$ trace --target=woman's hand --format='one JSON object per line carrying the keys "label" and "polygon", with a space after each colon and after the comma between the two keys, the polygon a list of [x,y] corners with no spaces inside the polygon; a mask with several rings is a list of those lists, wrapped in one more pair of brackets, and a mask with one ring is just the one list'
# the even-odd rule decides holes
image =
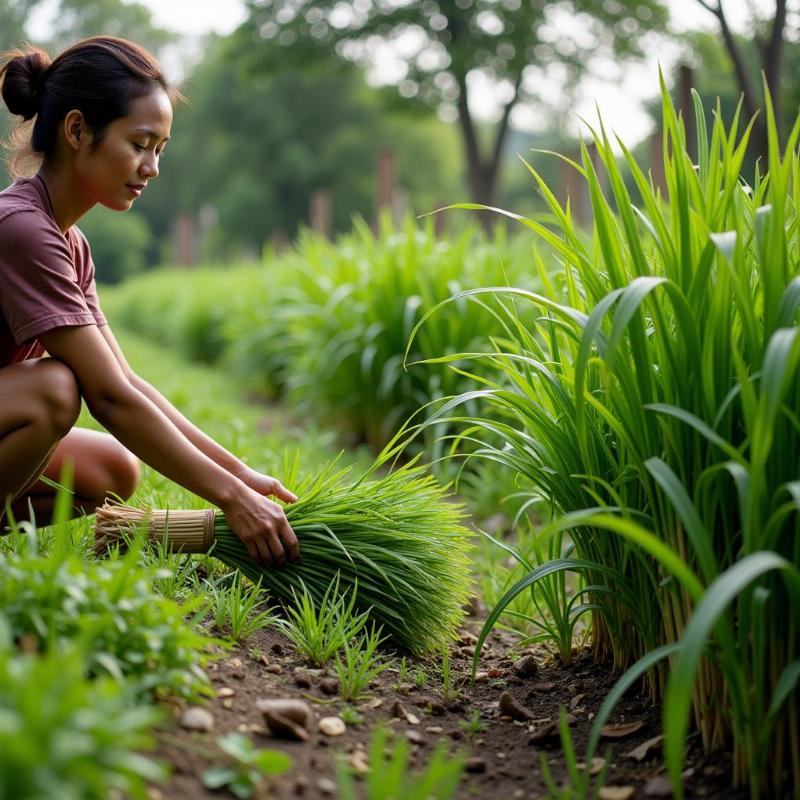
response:
{"label": "woman's hand", "polygon": [[273,496],[287,503],[292,503],[297,501],[297,496],[282,485],[278,479],[265,475],[259,473],[248,467],[243,468],[245,469],[236,472],[236,476],[247,486],[262,495]]}
{"label": "woman's hand", "polygon": [[[300,553],[298,540],[289,523],[282,507],[278,504],[270,500],[246,483],[242,477],[241,489],[221,508],[231,528],[242,541],[251,557],[270,566],[285,566],[286,560],[297,561],[300,557]],[[256,481],[257,485],[261,486],[268,482],[270,487],[265,491],[292,502],[296,497],[275,480],[266,476],[259,476],[263,481]]]}

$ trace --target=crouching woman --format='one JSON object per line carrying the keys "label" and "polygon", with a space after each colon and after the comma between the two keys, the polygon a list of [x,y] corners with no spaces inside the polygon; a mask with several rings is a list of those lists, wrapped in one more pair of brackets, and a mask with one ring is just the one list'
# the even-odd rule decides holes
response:
{"label": "crouching woman", "polygon": [[[189,422],[158,391],[131,370],[99,306],[89,245],[75,223],[96,204],[125,212],[159,174],[159,159],[169,139],[175,96],[155,59],[145,49],[123,39],[96,37],[77,43],[52,61],[38,48],[9,53],[0,64],[1,95],[10,112],[28,123],[16,131],[11,174],[18,174],[21,163],[34,164],[32,177],[20,177],[0,194],[0,510],[10,507],[17,518],[28,518],[31,507],[40,526],[50,521],[56,493],[45,479],[58,480],[63,463],[73,463],[74,514],[91,513],[110,494],[128,498],[139,481],[139,460],[220,508],[254,559],[277,566],[299,557],[298,543],[281,506],[267,498],[269,494],[289,503],[296,499],[278,480],[252,470]],[[75,428],[82,400],[108,433]]]}

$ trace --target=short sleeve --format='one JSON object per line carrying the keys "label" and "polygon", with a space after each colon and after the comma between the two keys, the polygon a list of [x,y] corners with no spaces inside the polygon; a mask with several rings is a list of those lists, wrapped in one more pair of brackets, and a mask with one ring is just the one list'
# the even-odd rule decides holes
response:
{"label": "short sleeve", "polygon": [[[50,219],[33,208],[17,210],[0,219],[0,307],[15,341],[19,345],[57,327],[97,324],[94,313],[87,300],[76,268],[75,257],[66,239]],[[93,294],[93,273],[90,279]]]}

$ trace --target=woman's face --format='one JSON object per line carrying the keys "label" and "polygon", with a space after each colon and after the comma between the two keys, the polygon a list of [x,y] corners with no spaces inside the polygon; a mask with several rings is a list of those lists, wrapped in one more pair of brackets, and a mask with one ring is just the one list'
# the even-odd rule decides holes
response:
{"label": "woman's face", "polygon": [[129,209],[148,183],[159,174],[159,158],[169,137],[173,115],[171,103],[165,91],[158,89],[133,101],[127,116],[119,118],[110,123],[99,145],[93,150],[91,130],[80,144],[75,170],[79,190],[89,204],[98,203],[110,209],[122,211]]}

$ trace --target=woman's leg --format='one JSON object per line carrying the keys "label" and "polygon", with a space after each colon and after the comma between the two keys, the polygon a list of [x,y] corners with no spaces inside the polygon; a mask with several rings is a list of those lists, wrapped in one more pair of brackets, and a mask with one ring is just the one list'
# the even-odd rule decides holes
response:
{"label": "woman's leg", "polygon": [[[109,434],[85,429],[73,428],[58,444],[50,460],[42,474],[51,480],[58,481],[65,463],[70,462],[73,467],[73,514],[78,515],[82,513],[90,514],[109,497],[116,497],[125,500],[134,493],[140,478],[140,464],[138,459]],[[33,508],[37,525],[43,526],[51,521],[57,490],[38,480],[11,504],[16,519],[29,518],[29,507]]]}
{"label": "woman's leg", "polygon": [[80,396],[74,375],[65,365],[52,359],[35,359],[0,369],[0,510],[4,509],[7,502],[21,494],[41,473],[53,455],[57,444],[74,425],[80,410]]}
{"label": "woman's leg", "polygon": [[71,371],[61,363],[51,359],[38,359],[0,370],[0,498],[4,509],[6,499],[13,498],[12,509],[17,519],[27,519],[32,506],[38,525],[47,525],[51,520],[56,491],[38,478],[42,475],[58,482],[64,462],[71,461],[73,468],[74,514],[92,513],[111,493],[127,499],[135,490],[140,474],[139,461],[109,434],[73,428],[80,408],[78,389]]}

